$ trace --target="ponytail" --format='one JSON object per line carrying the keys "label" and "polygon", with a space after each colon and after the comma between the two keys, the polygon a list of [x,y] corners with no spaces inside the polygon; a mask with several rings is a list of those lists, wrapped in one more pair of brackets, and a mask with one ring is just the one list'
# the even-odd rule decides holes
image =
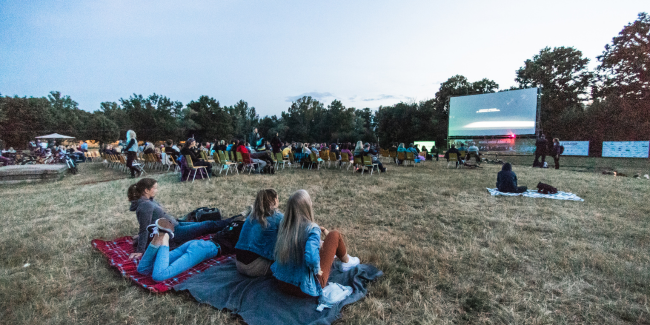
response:
{"label": "ponytail", "polygon": [[154,179],[150,178],[144,178],[137,182],[138,183],[133,184],[128,188],[127,192],[128,200],[133,201],[137,200],[143,195],[145,190],[151,189],[158,182]]}

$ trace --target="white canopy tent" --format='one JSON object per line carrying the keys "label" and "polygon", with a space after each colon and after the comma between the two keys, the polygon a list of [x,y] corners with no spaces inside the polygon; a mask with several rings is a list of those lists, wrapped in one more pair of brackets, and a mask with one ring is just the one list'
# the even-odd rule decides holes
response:
{"label": "white canopy tent", "polygon": [[67,136],[56,133],[51,134],[42,136],[36,137],[36,139],[73,139],[76,137]]}

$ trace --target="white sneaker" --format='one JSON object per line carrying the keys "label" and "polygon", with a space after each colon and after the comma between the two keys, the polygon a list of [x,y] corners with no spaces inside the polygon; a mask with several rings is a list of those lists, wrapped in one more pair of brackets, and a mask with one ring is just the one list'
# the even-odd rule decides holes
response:
{"label": "white sneaker", "polygon": [[360,264],[360,259],[357,257],[353,257],[348,255],[348,262],[346,263],[342,263],[341,266],[342,271],[345,272],[351,269]]}

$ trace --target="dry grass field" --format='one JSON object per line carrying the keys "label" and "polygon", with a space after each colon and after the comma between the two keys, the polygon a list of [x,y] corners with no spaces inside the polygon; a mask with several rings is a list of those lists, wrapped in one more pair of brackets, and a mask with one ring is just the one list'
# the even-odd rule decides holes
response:
{"label": "dry grass field", "polygon": [[[257,189],[275,187],[284,203],[293,191],[305,188],[312,196],[318,223],[328,228],[340,228],[347,237],[350,253],[386,272],[384,276],[369,285],[368,297],[343,309],[340,324],[650,324],[650,289],[649,180],[601,175],[597,165],[556,170],[530,169],[528,158],[513,166],[521,184],[532,188],[541,181],[581,196],[586,202],[490,196],[485,188],[494,186],[499,165],[485,165],[482,170],[446,169],[446,162],[429,162],[415,168],[390,165],[387,174],[368,176],[326,169],[318,171],[286,170],[272,176],[231,176],[180,184],[176,174],[155,174],[160,190],[157,199],[173,215],[179,216],[201,206],[216,206],[233,216],[252,202]],[[108,239],[136,233],[137,220],[129,210],[125,191],[132,182],[125,175],[97,164],[82,164],[79,175],[48,184],[5,186],[0,189],[0,324],[243,324],[242,319],[197,302],[187,293],[152,294],[123,279],[89,243],[94,238]],[[630,173],[650,173],[647,159],[623,166]]]}

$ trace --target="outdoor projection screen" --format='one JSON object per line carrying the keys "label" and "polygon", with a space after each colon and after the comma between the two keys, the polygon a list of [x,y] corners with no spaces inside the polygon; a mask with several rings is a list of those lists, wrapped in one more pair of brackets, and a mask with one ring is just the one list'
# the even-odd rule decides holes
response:
{"label": "outdoor projection screen", "polygon": [[535,129],[537,113],[538,88],[525,89],[495,93],[457,97],[451,97],[450,102],[449,125],[448,136],[497,136],[526,135],[535,134]]}

